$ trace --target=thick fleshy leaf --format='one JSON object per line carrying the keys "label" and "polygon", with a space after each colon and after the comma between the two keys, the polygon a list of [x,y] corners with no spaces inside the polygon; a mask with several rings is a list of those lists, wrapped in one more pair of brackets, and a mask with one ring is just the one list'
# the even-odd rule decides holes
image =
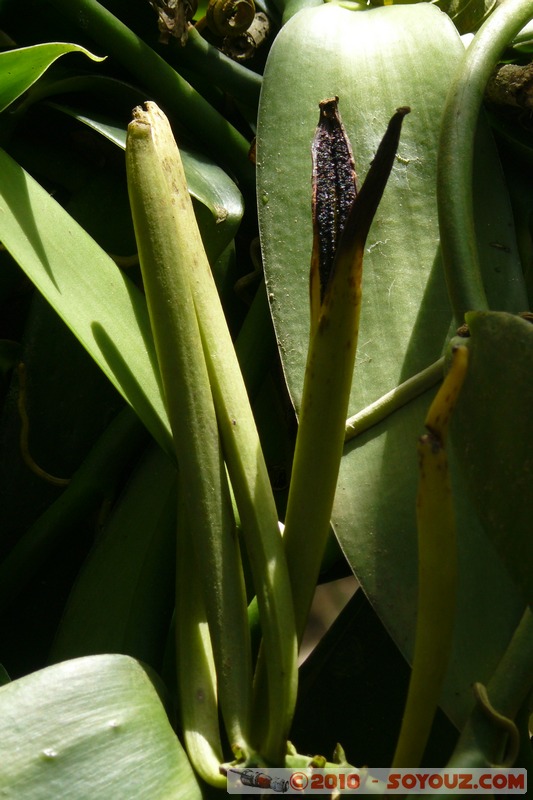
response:
{"label": "thick fleshy leaf", "polygon": [[483,526],[522,592],[525,602],[533,604],[533,454],[531,446],[533,439],[533,325],[520,317],[496,312],[473,312],[466,316],[472,337],[466,340],[470,353],[468,373],[453,421],[453,441],[459,463]]}
{"label": "thick fleshy leaf", "polygon": [[158,369],[145,300],[141,292],[117,267],[113,261],[46,191],[4,152],[0,150],[0,239],[31,280],[71,329],[111,381],[135,410],[155,438],[168,452],[172,452],[169,426],[161,395]]}
{"label": "thick fleshy leaf", "polygon": [[100,61],[105,60],[93,54],[79,45],[66,43],[45,43],[0,53],[0,111],[3,110],[19,97],[62,55],[75,52],[82,53],[93,60]]}
{"label": "thick fleshy leaf", "polygon": [[164,800],[168,798],[198,800],[202,794],[185,754],[170,724],[160,698],[148,673],[133,658],[117,655],[101,655],[67,661],[31,674],[0,688],[0,793],[2,797],[23,800],[49,800],[53,797],[75,800],[91,800],[98,797],[119,800]]}
{"label": "thick fleshy leaf", "polygon": [[[328,4],[296,14],[283,28],[272,49],[265,71],[258,127],[258,206],[268,292],[286,378],[295,406],[299,409],[308,341],[308,280],[312,241],[311,210],[311,143],[321,100],[336,95],[361,179],[365,176],[392,111],[409,104],[412,113],[406,118],[394,167],[368,238],[365,254],[359,347],[349,413],[358,411],[439,358],[449,336],[451,315],[440,261],[436,201],[436,160],[440,119],[451,80],[464,48],[450,19],[429,4],[385,7],[356,13]],[[410,658],[414,631],[417,573],[415,506],[417,478],[416,444],[432,394],[428,392],[346,445],[332,519],[341,545],[371,601],[405,655]],[[445,710],[460,724],[471,704],[470,683],[491,673],[521,611],[522,603],[496,555],[486,544],[479,524],[465,497],[459,497],[459,545],[462,568],[456,645],[444,698]],[[482,200],[478,222],[480,253],[488,297],[498,307],[521,311],[526,301],[522,282],[507,279],[520,273],[509,205],[493,144],[485,126],[480,126],[477,152],[476,191]],[[496,597],[492,588],[495,583],[502,588]]]}

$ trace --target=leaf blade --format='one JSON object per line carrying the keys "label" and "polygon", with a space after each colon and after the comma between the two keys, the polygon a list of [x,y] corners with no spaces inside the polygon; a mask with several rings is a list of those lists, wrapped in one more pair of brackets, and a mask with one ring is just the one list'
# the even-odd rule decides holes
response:
{"label": "leaf blade", "polygon": [[0,82],[0,112],[5,109],[33,85],[55,61],[63,55],[75,52],[82,53],[94,61],[103,61],[105,57],[100,57],[93,54],[85,48],[78,45],[58,42],[34,45],[0,53],[0,74],[3,78]]}
{"label": "leaf blade", "polygon": [[5,796],[15,796],[29,800],[44,800],[52,796],[86,800],[99,796],[125,800],[132,797],[148,800],[165,800],[169,797],[200,799],[202,795],[191,768],[172,728],[151,679],[138,662],[126,656],[103,655],[87,657],[61,663],[28,675],[0,688],[0,727],[3,754],[0,781],[0,789]]}
{"label": "leaf blade", "polygon": [[170,430],[161,395],[159,372],[144,299],[141,293],[118,269],[112,260],[76,222],[46,193],[44,189],[4,152],[0,150],[0,168],[2,175],[0,190],[0,239],[34,284],[63,319],[118,390],[135,410],[155,438],[167,452],[172,453]]}

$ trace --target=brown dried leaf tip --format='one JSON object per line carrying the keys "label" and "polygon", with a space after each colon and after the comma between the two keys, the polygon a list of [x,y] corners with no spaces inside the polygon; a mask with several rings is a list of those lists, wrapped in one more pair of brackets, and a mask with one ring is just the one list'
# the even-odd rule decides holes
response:
{"label": "brown dried leaf tip", "polygon": [[195,14],[198,7],[198,0],[148,0],[148,2],[158,16],[159,40],[162,44],[168,44],[171,36],[176,38],[183,47],[186,44],[188,36],[188,27]]}
{"label": "brown dried leaf tip", "polygon": [[323,300],[332,271],[336,250],[349,213],[357,194],[357,178],[351,146],[338,111],[338,96],[320,101],[320,116],[312,146],[312,157],[313,163],[312,186],[313,251],[311,265],[311,297],[312,307],[319,296],[319,305]]}

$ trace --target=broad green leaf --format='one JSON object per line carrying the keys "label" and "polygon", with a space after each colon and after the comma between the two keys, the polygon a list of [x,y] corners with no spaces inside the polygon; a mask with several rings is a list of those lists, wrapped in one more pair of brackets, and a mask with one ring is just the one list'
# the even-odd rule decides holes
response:
{"label": "broad green leaf", "polygon": [[4,152],[0,150],[0,240],[43,295],[67,324],[118,390],[132,406],[154,437],[167,452],[172,452],[169,426],[161,395],[159,374],[145,300],[142,294],[118,268],[112,260],[45,190]]}
{"label": "broad green leaf", "polygon": [[470,353],[468,373],[453,420],[453,442],[460,466],[483,526],[522,592],[525,602],[533,604],[533,538],[531,534],[533,515],[533,456],[531,446],[533,439],[533,325],[520,317],[496,312],[473,312],[467,315],[471,338],[466,340]]}
{"label": "broad green leaf", "polygon": [[[426,3],[353,12],[329,4],[304,11],[284,27],[276,41],[267,64],[258,127],[258,200],[260,228],[270,302],[288,383],[295,405],[299,407],[308,343],[308,283],[312,238],[311,215],[311,142],[318,119],[318,102],[338,93],[339,110],[351,140],[358,174],[364,178],[392,112],[400,105],[412,106],[404,124],[396,163],[367,241],[364,266],[363,302],[358,359],[351,403],[354,413],[440,357],[449,333],[451,318],[438,247],[435,171],[438,128],[446,94],[464,48],[449,18]],[[511,223],[511,212],[492,141],[484,125],[479,134],[479,197],[485,199],[479,220],[481,253],[489,297],[494,305],[519,311],[524,309],[525,294],[521,283],[507,280],[508,272],[521,271]],[[286,103],[277,87],[288,71],[292,74]],[[424,41],[424,27],[431,31],[435,42]]]}
{"label": "broad green leaf", "polygon": [[79,45],[64,43],[45,43],[0,53],[0,111],[3,110],[19,97],[60,57],[65,54],[75,52],[81,53],[95,61],[101,61],[105,59],[95,55]]}
{"label": "broad green leaf", "polygon": [[169,800],[198,800],[202,795],[186,756],[170,724],[160,698],[148,673],[133,658],[117,655],[101,655],[66,661],[31,674],[0,688],[0,793],[2,797],[20,800],[49,800],[53,797],[74,800],[108,800]]}
{"label": "broad green leaf", "polygon": [[[258,207],[267,286],[284,370],[295,407],[299,408],[308,341],[308,279],[312,240],[311,217],[311,142],[318,118],[318,101],[338,94],[339,109],[352,144],[358,173],[363,179],[391,114],[400,106],[409,105],[412,110],[404,123],[396,163],[369,235],[365,253],[359,346],[349,413],[355,413],[439,358],[449,337],[451,314],[440,260],[436,200],[436,160],[440,119],[448,89],[464,48],[450,19],[428,3],[351,12],[330,4],[300,12],[285,25],[273,46],[265,71],[258,125]],[[416,444],[432,395],[430,391],[346,445],[332,518],[341,546],[368,596],[404,655],[410,657],[414,630],[417,571],[415,508],[417,479]],[[462,576],[457,642],[444,699],[445,710],[457,724],[464,720],[471,702],[470,683],[486,677],[497,662],[522,608],[521,601],[486,540],[466,499],[459,497],[459,521]],[[478,222],[480,254],[488,296],[494,305],[515,311],[525,307],[525,290],[519,279],[507,280],[520,272],[509,205],[492,141],[485,126],[480,126],[477,152],[476,191],[482,200]],[[502,588],[495,596],[494,583]]]}

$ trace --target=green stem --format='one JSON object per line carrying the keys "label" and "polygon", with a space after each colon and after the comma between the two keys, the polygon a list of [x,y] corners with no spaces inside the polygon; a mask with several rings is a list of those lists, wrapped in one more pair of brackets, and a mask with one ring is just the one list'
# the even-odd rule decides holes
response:
{"label": "green stem", "polygon": [[[262,755],[272,763],[280,763],[284,753],[295,706],[297,689],[297,647],[291,588],[283,543],[278,526],[278,517],[269,477],[243,377],[208,263],[207,258],[197,258],[190,280],[225,458],[241,522],[243,538],[249,558],[257,599],[266,660],[266,670],[268,678],[268,705],[262,695],[262,715],[267,718],[266,735],[260,743]],[[198,228],[194,234],[191,226],[190,246],[202,247]]]}
{"label": "green stem", "polygon": [[[182,365],[191,383],[193,404],[195,396],[193,373],[199,372],[201,366],[206,368],[225,460],[241,523],[242,535],[249,558],[258,605],[267,661],[268,701],[262,696],[262,721],[266,719],[267,735],[261,742],[262,754],[272,762],[280,762],[284,753],[296,700],[297,682],[297,645],[291,602],[291,590],[283,543],[279,530],[277,511],[267,470],[242,374],[187,191],[182,162],[168,123],[154,103],[148,103],[145,115],[152,120],[156,138],[156,154],[164,165],[168,194],[175,210],[174,222],[166,226],[161,247],[166,246],[166,241],[175,242],[186,277],[186,287],[168,278],[167,285],[178,307],[176,325],[184,315],[183,305],[190,294],[192,299],[203,355],[185,350],[183,355],[189,366]],[[171,326],[162,319],[162,332],[166,337]],[[230,629],[230,620],[221,615],[220,621]],[[201,436],[210,442],[208,429],[201,431]],[[214,649],[217,640],[212,636]],[[145,233],[151,235],[147,225]]]}
{"label": "green stem", "polygon": [[216,111],[171,67],[158,54],[116,17],[95,0],[51,0],[54,5],[100,45],[104,50],[132,73],[142,86],[165,107],[167,111],[187,129],[246,185],[251,186],[254,180],[254,170],[248,158],[249,143],[226,119]]}
{"label": "green stem", "polygon": [[442,123],[439,149],[437,187],[440,235],[445,272],[452,307],[457,321],[462,324],[465,313],[470,310],[488,310],[488,303],[481,274],[475,233],[472,188],[475,133],[485,87],[493,69],[506,46],[533,16],[531,0],[505,0],[491,15],[478,32],[466,51],[447,99]]}
{"label": "green stem", "polygon": [[402,107],[393,115],[361,189],[351,207],[334,256],[333,266],[323,299],[317,298],[317,306],[311,305],[311,331],[285,524],[284,540],[291,580],[297,634],[300,642],[303,635],[326,544],[344,444],[346,420],[357,346],[364,249],[366,238],[393,165],[403,119],[410,109]]}
{"label": "green stem", "polygon": [[191,537],[191,531],[182,492],[178,484],[176,607],[175,625],[178,702],[181,730],[189,759],[194,768],[206,782],[220,789],[226,788],[226,782],[218,767],[224,761],[220,737],[216,672],[208,626],[204,599],[197,576],[199,566]]}
{"label": "green stem", "polygon": [[351,417],[347,419],[346,424],[345,441],[349,441],[380,422],[400,408],[419,396],[442,380],[444,367],[444,358],[440,358],[434,363],[402,383]]}
{"label": "green stem", "polygon": [[194,217],[184,175],[173,195],[169,185],[175,146],[168,121],[152,102],[145,110],[137,109],[128,129],[126,160],[129,194],[148,307],[162,379],[165,401],[173,435],[190,528],[201,578],[217,672],[219,697],[230,744],[247,751],[251,716],[252,686],[251,653],[244,582],[227,477],[223,460],[215,410],[188,273],[194,266],[198,257],[191,245],[186,221]]}
{"label": "green stem", "polygon": [[[355,357],[360,300],[360,294],[349,303],[335,303],[325,325],[319,325],[310,343],[285,523],[284,541],[291,577],[298,638],[301,642],[319,572],[329,528],[344,440],[344,432]],[[358,267],[363,267],[361,254]]]}
{"label": "green stem", "polygon": [[421,437],[418,444],[419,468],[420,473],[417,500],[418,554],[418,595],[415,643],[411,676],[406,704],[397,745],[392,764],[394,768],[418,767],[423,755],[439,700],[451,650],[456,600],[457,560],[454,510],[445,444],[450,416],[465,377],[468,360],[468,350],[464,346],[456,348],[450,370],[431,405],[425,423],[429,433]]}

